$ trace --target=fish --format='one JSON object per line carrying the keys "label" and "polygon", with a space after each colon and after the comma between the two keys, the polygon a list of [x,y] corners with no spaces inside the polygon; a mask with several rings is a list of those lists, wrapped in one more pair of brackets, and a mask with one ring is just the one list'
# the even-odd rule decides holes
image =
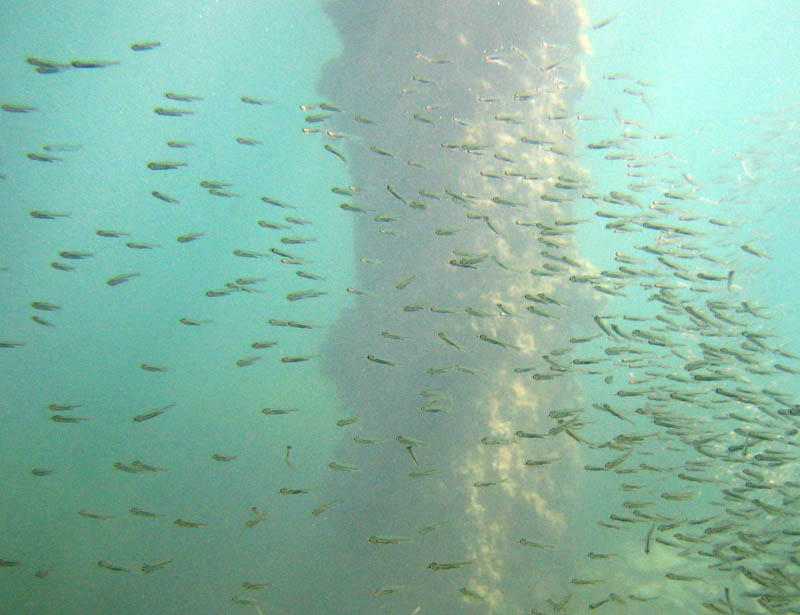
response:
{"label": "fish", "polygon": [[259,524],[267,519],[267,513],[254,506],[250,509],[255,516],[252,518],[244,522],[245,527],[252,528]]}
{"label": "fish", "polygon": [[325,503],[317,507],[311,511],[312,516],[317,517],[321,515],[330,508],[341,500],[336,499]]}
{"label": "fish", "polygon": [[23,114],[38,111],[38,107],[33,106],[29,105],[18,105],[5,103],[5,104],[0,105],[0,109],[7,112],[12,113]]}
{"label": "fish", "polygon": [[145,574],[149,574],[156,571],[161,569],[170,564],[174,560],[170,559],[165,561],[150,565],[151,564],[143,564],[140,568],[140,572]]}
{"label": "fish", "polygon": [[205,235],[205,233],[199,232],[195,233],[191,233],[182,235],[177,237],[177,241],[180,243],[188,243],[197,239]]}
{"label": "fish", "polygon": [[140,423],[151,419],[161,415],[168,409],[175,406],[175,403],[172,403],[153,410],[147,413],[135,415],[132,420],[137,423]]}
{"label": "fish", "polygon": [[336,426],[341,427],[348,426],[360,420],[362,414],[358,413],[358,414],[353,415],[336,421]]}
{"label": "fish", "polygon": [[410,538],[399,536],[373,535],[368,538],[368,542],[372,544],[381,545],[392,545],[410,541]]}
{"label": "fish", "polygon": [[164,97],[171,100],[182,102],[192,102],[196,101],[203,100],[203,97],[192,95],[175,93],[173,92],[165,92]]}
{"label": "fish", "polygon": [[243,103],[254,105],[262,105],[271,104],[270,100],[263,99],[259,99],[247,96],[241,96],[240,99]]}
{"label": "fish", "polygon": [[551,551],[556,550],[554,546],[542,543],[531,541],[525,538],[521,538],[518,542],[524,546],[545,550]]}
{"label": "fish", "polygon": [[59,414],[55,414],[50,416],[50,420],[55,422],[64,423],[75,423],[84,422],[89,420],[88,418],[82,417],[67,416]]}
{"label": "fish", "polygon": [[236,137],[235,141],[239,144],[251,146],[258,145],[263,143],[262,141],[250,138],[240,137]]}
{"label": "fish", "polygon": [[514,349],[518,351],[522,349],[518,346],[495,339],[488,336],[484,334],[481,334],[477,337],[481,340],[492,344],[506,348]]}
{"label": "fish", "polygon": [[128,273],[120,274],[111,278],[107,280],[107,285],[112,287],[126,282],[141,275],[137,272],[130,272]]}
{"label": "fish", "polygon": [[91,512],[85,509],[81,509],[83,510],[78,511],[78,514],[86,518],[97,520],[106,520],[111,519],[116,517],[113,515],[104,515]]}
{"label": "fish", "polygon": [[63,161],[63,159],[61,158],[49,155],[34,153],[27,153],[26,156],[29,159],[33,161],[40,162],[50,163]]}
{"label": "fish", "polygon": [[130,513],[136,516],[147,518],[152,518],[163,517],[163,515],[149,511],[144,510],[137,507],[132,507],[128,509]]}
{"label": "fish", "polygon": [[425,535],[445,525],[449,524],[449,519],[444,521],[440,521],[424,527],[417,531],[421,535]]}
{"label": "fish", "polygon": [[97,566],[104,569],[115,572],[125,572],[127,573],[131,572],[130,569],[114,564],[108,562],[104,560],[97,561]]}
{"label": "fish", "polygon": [[[172,108],[159,107],[155,107],[153,110],[154,113],[161,116],[174,117],[180,117],[194,114],[194,111],[188,109]],[[154,169],[155,167],[148,165],[148,168]],[[173,167],[166,167],[169,168],[175,168]],[[155,165],[156,163],[150,163]]]}
{"label": "fish", "polygon": [[406,589],[409,586],[403,585],[395,585],[391,586],[384,586],[377,589],[372,593],[376,596],[384,596],[394,594]]}
{"label": "fish", "polygon": [[267,408],[263,408],[261,411],[262,414],[268,415],[283,415],[295,412],[299,412],[299,408],[276,408],[271,407]]}
{"label": "fish", "polygon": [[324,144],[324,149],[338,158],[343,162],[347,164],[347,160],[343,154],[328,144]]}
{"label": "fish", "polygon": [[434,571],[453,570],[474,564],[475,560],[468,560],[466,561],[453,562],[443,563],[439,563],[434,561],[428,564],[427,568]]}
{"label": "fish", "polygon": [[144,42],[131,43],[130,47],[132,51],[146,51],[154,49],[160,46],[162,44],[157,41],[148,41]]}
{"label": "fish", "polygon": [[94,60],[74,60],[70,63],[73,68],[84,69],[104,68],[108,66],[117,65],[121,63],[118,61]]}
{"label": "fish", "polygon": [[172,170],[188,166],[189,163],[183,162],[156,161],[158,162],[149,162],[146,167],[151,170]]}
{"label": "fish", "polygon": [[53,220],[59,218],[70,218],[70,214],[66,213],[54,212],[37,210],[33,210],[29,212],[30,216],[34,218],[39,219]]}
{"label": "fish", "polygon": [[151,195],[158,199],[168,203],[175,204],[180,203],[180,201],[170,196],[155,190],[151,192]]}
{"label": "fish", "polygon": [[382,359],[377,357],[373,355],[366,355],[367,360],[381,365],[394,366],[397,364],[386,359]]}
{"label": "fish", "polygon": [[207,526],[208,524],[203,522],[189,521],[179,518],[174,520],[173,524],[179,527],[186,528],[197,528]]}
{"label": "fish", "polygon": [[597,30],[602,28],[608,25],[614,21],[618,16],[616,14],[612,16],[597,22],[592,26],[593,30]]}

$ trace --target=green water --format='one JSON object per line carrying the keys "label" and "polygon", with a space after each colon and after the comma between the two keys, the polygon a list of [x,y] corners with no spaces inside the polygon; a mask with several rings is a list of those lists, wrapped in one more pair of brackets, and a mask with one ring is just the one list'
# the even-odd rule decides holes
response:
{"label": "green water", "polygon": [[[728,607],[722,592],[728,587],[737,613],[770,612],[757,603],[760,591],[788,610],[798,578],[791,527],[797,511],[794,400],[797,368],[796,193],[798,24],[793,3],[725,2],[315,2],[5,2],[0,9],[0,103],[12,107],[1,113],[0,340],[13,347],[0,349],[0,419],[3,425],[0,560],[0,613],[428,613],[705,612]],[[708,315],[706,299],[732,305],[723,326],[672,312],[654,284],[677,284],[676,294]],[[719,358],[720,379],[698,384],[685,364],[708,356],[706,343],[740,350],[739,361]],[[634,256],[637,275],[578,285],[568,276],[617,271],[616,252]],[[752,549],[755,536],[769,541],[760,553],[720,562],[707,556],[714,547]],[[778,391],[785,397],[734,402],[713,390]],[[639,509],[648,515],[615,529],[596,524]],[[676,346],[650,348],[633,330],[666,336]],[[600,314],[631,336],[604,335],[592,317]],[[55,74],[38,74],[26,57],[66,66]],[[745,490],[742,470],[760,473],[766,488]],[[673,541],[677,530],[703,540],[674,547],[649,538]],[[760,443],[733,430],[744,425],[770,433]],[[640,206],[601,200],[613,191],[631,194]],[[640,246],[675,248],[665,264]],[[615,233],[603,209],[632,219]],[[751,457],[774,449],[790,458],[772,463]],[[719,456],[703,455],[692,442],[704,436]],[[472,562],[452,571],[430,570],[430,563]],[[746,504],[723,497],[722,489],[744,489]],[[151,171],[151,161],[187,163],[173,170]],[[72,68],[74,61],[112,62],[104,68]],[[702,532],[726,519],[737,524],[731,531]],[[619,141],[614,150],[586,148],[605,138]],[[165,471],[126,472],[136,460]],[[192,102],[166,99],[165,91],[202,97]],[[291,302],[286,295],[311,290],[325,294]],[[620,434],[642,435],[636,446],[613,441]],[[199,185],[201,181],[225,182],[216,196]],[[643,227],[642,222],[679,226],[678,233]],[[369,536],[402,538],[398,544],[370,544]],[[192,113],[176,118],[152,112],[158,107]],[[159,41],[151,50],[132,51],[132,42]],[[643,367],[630,347],[654,354]],[[639,387],[649,396],[625,397],[617,392]],[[565,304],[524,299],[540,292]],[[504,171],[537,173],[538,179],[517,179]],[[690,501],[664,500],[662,493],[684,493]],[[767,577],[747,580],[738,564]],[[137,275],[116,286],[107,281],[129,272]],[[718,417],[736,411],[754,424]],[[314,325],[310,328],[270,324],[270,320]],[[60,309],[36,309],[31,302],[55,303]],[[665,332],[661,315],[681,324]],[[719,451],[744,444],[741,457]],[[596,409],[605,402],[624,418]],[[689,482],[695,471],[714,482]],[[331,461],[356,470],[332,472]],[[698,577],[681,583],[664,574]],[[569,436],[560,428],[578,416]],[[683,519],[680,530],[659,526]]]}

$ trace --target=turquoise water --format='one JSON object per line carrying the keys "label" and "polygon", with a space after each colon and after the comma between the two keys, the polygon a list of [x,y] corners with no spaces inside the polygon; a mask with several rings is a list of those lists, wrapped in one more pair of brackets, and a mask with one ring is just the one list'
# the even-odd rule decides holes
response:
{"label": "turquoise water", "polygon": [[[4,424],[0,608],[3,613],[415,613],[714,612],[795,612],[798,575],[793,528],[797,512],[796,409],[796,298],[797,93],[792,74],[800,54],[793,3],[653,2],[305,2],[126,2],[4,3],[0,10],[1,114],[0,298],[0,418]],[[62,65],[55,74],[38,74],[26,57]],[[173,170],[150,170],[153,161],[186,163]],[[132,42],[160,41],[152,50],[133,51]],[[101,69],[70,66],[75,61],[111,63]],[[169,100],[165,91],[199,97],[192,101]],[[200,182],[221,182],[213,195]]]}

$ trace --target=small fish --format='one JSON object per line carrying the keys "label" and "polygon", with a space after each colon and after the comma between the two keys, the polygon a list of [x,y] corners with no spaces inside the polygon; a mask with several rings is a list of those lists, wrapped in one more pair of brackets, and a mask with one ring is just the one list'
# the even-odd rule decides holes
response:
{"label": "small fish", "polygon": [[60,213],[45,211],[38,210],[34,210],[29,212],[32,218],[41,219],[52,220],[58,218],[69,218],[71,214],[65,213]]}
{"label": "small fish", "polygon": [[271,104],[271,101],[263,99],[258,99],[246,96],[241,96],[240,99],[243,103],[255,105],[260,105]]}
{"label": "small fish", "polygon": [[398,334],[391,333],[387,331],[383,331],[379,334],[384,338],[394,340],[403,340],[410,339],[406,336],[405,336]]}
{"label": "small fish", "polygon": [[361,418],[361,414],[359,413],[343,419],[336,420],[336,426],[341,427],[351,425],[356,422]]}
{"label": "small fish", "polygon": [[114,515],[104,515],[91,512],[85,509],[82,509],[77,513],[84,517],[95,520],[106,520],[114,518]]}
{"label": "small fish", "polygon": [[162,44],[157,41],[148,41],[146,42],[131,43],[130,48],[134,51],[145,51],[154,49],[160,46]]}
{"label": "small fish", "polygon": [[368,540],[371,544],[382,545],[398,544],[404,542],[409,542],[410,538],[399,536],[383,536],[373,535],[368,538]]}
{"label": "small fish", "polygon": [[320,297],[321,296],[327,295],[327,291],[321,291],[308,290],[304,291],[299,291],[290,293],[286,295],[286,299],[293,302],[304,299]]}
{"label": "small fish", "polygon": [[438,332],[437,335],[439,338],[447,344],[459,350],[464,351],[464,349],[460,346],[451,340],[446,336],[444,332]]}
{"label": "small fish", "polygon": [[204,99],[202,97],[184,94],[180,94],[172,92],[164,92],[164,97],[171,100],[183,102],[190,102],[202,100]]}
{"label": "small fish", "polygon": [[90,258],[95,255],[93,253],[89,253],[68,251],[61,251],[59,254],[62,258],[70,260],[80,260]]}
{"label": "small fish", "polygon": [[151,565],[147,564],[143,564],[140,568],[140,572],[147,574],[154,572],[170,564],[174,560],[169,560]]}
{"label": "small fish", "polygon": [[0,559],[0,567],[16,567],[21,566],[21,562],[20,561],[12,560]]}
{"label": "small fish", "polygon": [[249,366],[253,364],[262,358],[261,356],[256,356],[240,359],[238,359],[235,363],[237,367],[245,367]]}
{"label": "small fish", "polygon": [[166,469],[146,464],[138,460],[134,460],[131,465],[134,468],[138,471],[149,472],[165,472]]}
{"label": "small fish", "polygon": [[3,104],[0,108],[6,112],[15,113],[29,113],[34,111],[38,111],[38,108],[33,106],[23,105]]}
{"label": "small fish", "polygon": [[289,495],[308,494],[310,491],[310,489],[292,489],[283,487],[278,492],[283,495]]}
{"label": "small fish", "polygon": [[155,190],[151,192],[151,195],[158,199],[168,203],[175,204],[180,202],[180,201],[163,193]]}
{"label": "small fish", "polygon": [[144,363],[140,365],[141,369],[148,372],[157,372],[164,373],[168,372],[168,366],[158,366]]}
{"label": "small fish", "polygon": [[312,510],[311,514],[315,517],[318,517],[331,507],[341,500],[336,499],[323,504],[316,508]]}
{"label": "small fish", "polygon": [[154,114],[155,113],[162,116],[173,117],[180,117],[194,114],[194,111],[186,109],[172,108],[157,107],[153,109]]}
{"label": "small fish", "polygon": [[747,244],[743,244],[745,245],[740,246],[742,251],[757,257],[770,259],[770,257],[764,253],[752,247]]}
{"label": "small fish", "polygon": [[245,521],[244,525],[248,528],[252,528],[267,519],[267,513],[258,509],[255,505],[251,510],[255,516],[254,518]]}
{"label": "small fish", "polygon": [[411,275],[406,277],[401,280],[393,286],[398,290],[402,290],[408,286],[417,276],[417,274],[413,273]]}
{"label": "small fish", "polygon": [[197,233],[193,233],[182,235],[176,238],[179,243],[187,243],[195,240],[205,235],[205,233],[199,232]]}
{"label": "small fish", "polygon": [[535,542],[524,538],[520,538],[518,542],[522,545],[525,546],[540,549],[547,550],[551,550],[549,551],[555,550],[555,547],[547,544]]}
{"label": "small fish", "polygon": [[299,355],[297,356],[290,356],[282,357],[281,360],[282,363],[294,363],[307,361],[317,356],[318,355]]}
{"label": "small fish", "polygon": [[417,532],[421,535],[425,535],[430,532],[449,523],[449,519],[444,521],[437,522],[422,528]]}
{"label": "small fish", "polygon": [[426,567],[429,569],[435,571],[452,570],[457,569],[473,564],[475,560],[470,560],[466,561],[445,563],[432,562]]}
{"label": "small fish", "polygon": [[343,154],[328,144],[325,144],[324,147],[325,150],[339,158],[342,162],[347,163],[347,160]]}
{"label": "small fish", "polygon": [[403,590],[409,586],[403,585],[396,585],[394,586],[385,586],[377,589],[372,593],[376,596],[384,596],[393,594]]}
{"label": "small fish", "polygon": [[379,358],[373,355],[366,355],[367,360],[378,364],[390,366],[394,366],[397,364],[388,360]]}
{"label": "small fish", "polygon": [[158,162],[150,162],[147,164],[147,168],[153,170],[172,170],[176,169],[180,167],[184,167],[188,166],[186,162],[182,162],[156,161]]}
{"label": "small fish", "polygon": [[238,137],[234,140],[239,144],[251,146],[258,145],[263,143],[262,141],[250,138]]}
{"label": "small fish", "polygon": [[173,522],[175,526],[186,528],[198,528],[203,526],[207,526],[209,524],[202,522],[196,522],[188,521],[178,518]]}
{"label": "small fish", "polygon": [[35,153],[27,153],[26,156],[29,159],[33,161],[50,163],[60,161],[64,159],[53,156]]}
{"label": "small fish", "polygon": [[133,417],[133,422],[140,423],[151,419],[161,415],[168,409],[176,405],[172,403],[144,414],[140,414]]}
{"label": "small fish", "polygon": [[179,323],[189,326],[200,326],[206,324],[212,323],[214,321],[210,319],[204,320],[197,320],[191,319],[184,317],[179,319]]}
{"label": "small fish", "polygon": [[109,563],[103,560],[99,560],[97,563],[97,566],[104,569],[116,572],[130,572],[130,570],[121,566]]}
{"label": "small fish", "polygon": [[593,30],[597,30],[602,28],[608,25],[614,21],[617,17],[617,14],[610,17],[600,21],[596,23],[592,26]]}
{"label": "small fish", "polygon": [[88,418],[68,416],[66,416],[59,414],[55,414],[50,417],[51,421],[62,423],[76,423],[90,420]]}
{"label": "small fish", "polygon": [[144,471],[132,466],[128,466],[120,461],[115,461],[112,466],[115,470],[119,470],[121,472],[126,472],[129,474],[137,474]]}
{"label": "small fish", "polygon": [[328,464],[329,468],[334,471],[345,472],[356,472],[360,470],[358,467],[344,465],[333,461]]}
{"label": "small fish", "polygon": [[261,408],[261,414],[265,414],[268,416],[287,414],[291,412],[300,412],[300,408]]}
{"label": "small fish", "polygon": [[245,250],[237,249],[232,251],[233,255],[244,258],[261,258],[270,256],[269,254]]}
{"label": "small fish", "polygon": [[481,334],[478,336],[480,340],[496,345],[506,348],[514,349],[518,351],[522,349],[518,346],[497,340],[488,336],[484,334]]}
{"label": "small fish", "polygon": [[140,275],[140,273],[136,272],[121,274],[107,280],[107,285],[112,286],[112,287],[121,284],[130,280],[131,279]]}
{"label": "small fish", "polygon": [[147,518],[155,518],[165,516],[163,515],[141,509],[137,507],[131,507],[129,510],[130,513],[136,516]]}

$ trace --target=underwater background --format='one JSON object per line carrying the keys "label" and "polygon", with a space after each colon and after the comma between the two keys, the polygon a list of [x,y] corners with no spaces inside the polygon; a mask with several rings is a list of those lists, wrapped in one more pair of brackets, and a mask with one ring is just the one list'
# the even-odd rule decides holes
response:
{"label": "underwater background", "polygon": [[798,90],[800,24],[793,2],[507,0],[222,2],[7,2],[0,4],[0,200],[0,418],[2,425],[0,613],[578,613],[793,613],[799,608],[797,329]]}

